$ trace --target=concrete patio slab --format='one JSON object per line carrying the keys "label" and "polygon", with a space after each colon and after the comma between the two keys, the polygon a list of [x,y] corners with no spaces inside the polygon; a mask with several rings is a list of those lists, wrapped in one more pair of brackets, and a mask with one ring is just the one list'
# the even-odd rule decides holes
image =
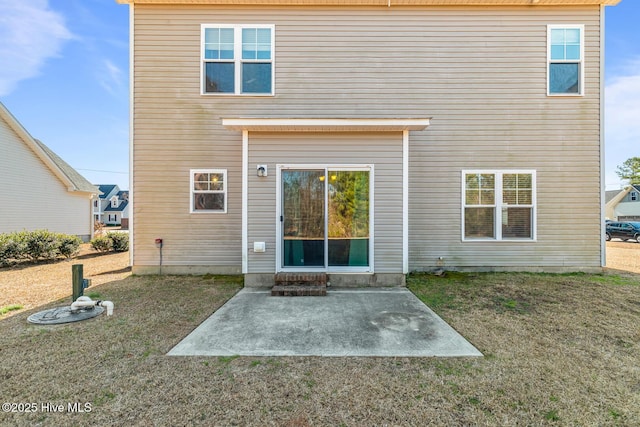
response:
{"label": "concrete patio slab", "polygon": [[330,289],[326,297],[272,297],[267,290],[244,288],[185,338],[167,354],[173,356],[193,356],[197,355],[216,356],[357,356],[448,357],[483,356],[480,352],[424,304],[406,288],[378,288]]}

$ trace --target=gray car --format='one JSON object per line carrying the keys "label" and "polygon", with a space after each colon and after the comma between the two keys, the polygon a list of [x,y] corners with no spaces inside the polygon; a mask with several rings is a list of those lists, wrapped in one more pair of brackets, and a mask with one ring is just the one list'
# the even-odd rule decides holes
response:
{"label": "gray car", "polygon": [[640,222],[610,222],[606,224],[606,240],[608,241],[614,238],[618,238],[625,241],[628,240],[634,240],[640,244]]}

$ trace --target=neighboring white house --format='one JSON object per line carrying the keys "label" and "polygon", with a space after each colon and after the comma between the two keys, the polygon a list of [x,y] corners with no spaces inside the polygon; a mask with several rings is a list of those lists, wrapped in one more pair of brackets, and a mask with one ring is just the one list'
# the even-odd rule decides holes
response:
{"label": "neighboring white house", "polygon": [[97,185],[101,192],[100,198],[93,201],[93,208],[94,220],[107,225],[120,225],[126,229],[128,226],[129,211],[128,206],[129,192],[121,190],[117,185],[109,184],[111,185]]}
{"label": "neighboring white house", "polygon": [[80,236],[85,241],[89,240],[93,233],[92,208],[92,198],[96,198],[100,191],[41,142],[32,137],[4,105],[0,102],[0,168],[0,233],[27,230],[46,229],[50,231]]}
{"label": "neighboring white house", "polygon": [[605,218],[616,221],[640,221],[640,185],[630,185],[619,191],[606,191]]}

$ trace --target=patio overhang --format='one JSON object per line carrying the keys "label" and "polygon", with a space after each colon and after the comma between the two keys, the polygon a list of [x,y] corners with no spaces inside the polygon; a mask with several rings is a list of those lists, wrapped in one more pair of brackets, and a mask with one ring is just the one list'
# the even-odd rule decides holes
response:
{"label": "patio overhang", "polygon": [[223,118],[222,125],[228,129],[239,131],[286,132],[398,132],[416,130],[423,130],[430,125],[430,118],[304,118]]}

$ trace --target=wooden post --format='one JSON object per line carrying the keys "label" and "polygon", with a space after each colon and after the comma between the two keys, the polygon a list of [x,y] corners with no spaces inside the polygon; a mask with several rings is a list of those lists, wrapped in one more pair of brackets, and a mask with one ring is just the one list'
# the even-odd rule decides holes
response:
{"label": "wooden post", "polygon": [[73,291],[72,298],[72,302],[76,301],[78,297],[83,295],[83,264],[73,264],[72,267],[72,287]]}

